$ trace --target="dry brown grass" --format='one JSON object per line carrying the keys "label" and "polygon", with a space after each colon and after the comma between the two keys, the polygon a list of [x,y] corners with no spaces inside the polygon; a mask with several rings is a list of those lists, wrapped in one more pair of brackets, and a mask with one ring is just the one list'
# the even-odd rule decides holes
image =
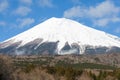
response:
{"label": "dry brown grass", "polygon": [[25,72],[21,70],[17,70],[13,75],[14,75],[14,80],[56,80],[53,75],[46,73],[46,71],[45,70],[41,70],[41,68],[36,68],[34,69],[28,73]]}
{"label": "dry brown grass", "polygon": [[[12,60],[9,56],[0,55],[0,80],[69,80],[65,77],[69,77],[68,76],[71,77],[68,75],[60,75],[61,69],[65,69],[66,71],[66,68],[60,68],[59,66],[59,69],[54,66],[53,65],[53,69],[57,70],[56,73],[52,74],[47,72],[48,68],[49,67],[39,66],[29,65],[25,68],[20,68],[20,67],[15,69],[14,67],[16,66],[12,65],[13,61]],[[90,71],[91,73],[91,74],[96,76],[97,78],[97,80],[98,80],[98,77],[100,74],[100,70],[90,69],[89,69],[84,70],[86,69],[82,70],[84,72],[80,75],[74,77],[76,78],[70,80],[96,80],[92,78],[94,77],[90,75]],[[115,73],[113,70],[107,71],[109,70],[103,70],[101,71],[105,71],[107,72],[107,76],[103,79],[102,80],[119,80],[120,78],[120,70],[116,70]],[[71,75],[72,71],[71,73],[67,70],[66,74],[67,74],[68,71],[70,74]],[[29,70],[27,71],[27,73],[25,69]],[[103,74],[102,77],[104,76]],[[99,79],[100,80],[101,80],[101,78]],[[74,73],[74,70],[73,71]]]}
{"label": "dry brown grass", "polygon": [[2,55],[0,55],[0,80],[12,80],[12,77],[14,76],[11,75],[13,71],[12,60],[10,57]]}
{"label": "dry brown grass", "polygon": [[78,80],[94,80],[89,76],[88,72],[83,72],[83,74],[76,79]]}

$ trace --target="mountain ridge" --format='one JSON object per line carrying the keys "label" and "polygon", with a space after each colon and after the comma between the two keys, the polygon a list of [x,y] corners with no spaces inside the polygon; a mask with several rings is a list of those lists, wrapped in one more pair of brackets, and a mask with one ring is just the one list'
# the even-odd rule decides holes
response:
{"label": "mountain ridge", "polygon": [[[34,45],[31,45],[34,50],[38,48],[42,48],[40,46],[44,44],[44,45],[46,44],[47,45],[50,41],[50,45],[53,45],[54,43],[54,47],[56,50],[52,52],[54,52],[60,54],[66,54],[60,51],[62,50],[62,49],[65,45],[65,43],[69,43],[68,44],[72,49],[65,50],[63,49],[65,52],[69,50],[69,51],[73,49],[74,52],[76,49],[74,48],[77,48],[77,52],[79,54],[83,54],[85,52],[86,46],[90,46],[91,48],[106,47],[106,48],[117,47],[119,48],[120,46],[120,38],[119,38],[116,36],[111,35],[102,31],[97,30],[81,24],[75,21],[69,19],[63,18],[57,18],[53,17],[37,25],[32,28],[9,39],[4,41],[5,42],[0,43],[0,48],[3,49],[8,47],[13,44],[16,43],[17,46],[14,48],[17,49],[23,46],[27,46],[25,45],[28,44],[30,45],[32,41],[32,44]],[[68,51],[67,54],[69,54]],[[32,46],[35,45],[34,47]]]}

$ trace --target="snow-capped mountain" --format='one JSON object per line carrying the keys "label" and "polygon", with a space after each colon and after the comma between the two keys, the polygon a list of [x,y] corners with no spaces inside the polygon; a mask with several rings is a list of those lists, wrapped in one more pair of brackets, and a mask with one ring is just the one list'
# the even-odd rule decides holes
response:
{"label": "snow-capped mountain", "polygon": [[105,53],[116,52],[120,52],[120,38],[117,37],[101,31],[88,27],[77,22],[69,19],[63,18],[55,18],[53,17],[39,24],[28,30],[9,39],[4,41],[5,42],[0,43],[0,53],[13,54],[19,54],[17,55],[24,54],[62,54],[60,55],[69,54],[74,54],[93,53]]}

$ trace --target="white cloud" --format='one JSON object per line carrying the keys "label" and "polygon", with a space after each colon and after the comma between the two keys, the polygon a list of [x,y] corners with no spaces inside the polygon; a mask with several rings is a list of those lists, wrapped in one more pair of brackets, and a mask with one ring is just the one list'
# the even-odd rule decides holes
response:
{"label": "white cloud", "polygon": [[0,21],[0,26],[5,26],[6,24],[4,21]]}
{"label": "white cloud", "polygon": [[113,22],[120,22],[120,18],[118,17],[114,17],[110,20]]}
{"label": "white cloud", "polygon": [[32,11],[31,10],[29,7],[21,6],[17,8],[13,13],[13,14],[22,15],[20,16],[25,16]]}
{"label": "white cloud", "polygon": [[84,18],[91,19],[92,20],[94,25],[101,26],[105,26],[111,22],[120,22],[120,18],[118,16],[120,12],[120,7],[114,5],[114,3],[113,3],[109,0],[107,0],[95,6],[86,7],[86,8],[80,6],[76,6],[69,9],[65,11],[63,16],[67,18]]}
{"label": "white cloud", "polygon": [[1,1],[3,0],[1,0],[0,3],[0,12],[2,12],[7,9],[9,4],[8,3],[6,0]]}
{"label": "white cloud", "polygon": [[28,26],[34,23],[36,21],[32,18],[25,18],[23,19],[17,19],[18,24],[19,22],[19,27],[21,28],[27,26]]}
{"label": "white cloud", "polygon": [[113,16],[119,13],[120,9],[120,8],[114,5],[111,1],[107,0],[108,1],[103,2],[95,7],[90,7],[88,10],[88,16],[96,18],[106,17],[109,16]]}
{"label": "white cloud", "polygon": [[106,26],[109,22],[109,19],[105,18],[101,19],[99,19],[94,21],[94,25],[97,26],[101,26],[102,27]]}
{"label": "white cloud", "polygon": [[32,4],[32,0],[20,0],[20,2],[24,4],[31,5]]}
{"label": "white cloud", "polygon": [[53,5],[52,0],[36,0],[38,1],[38,5],[41,7],[53,7]]}
{"label": "white cloud", "polygon": [[[95,7],[91,6],[87,8],[84,8],[80,6],[76,6],[69,9],[64,12],[64,17],[66,17],[70,18],[79,16],[82,17],[86,17],[84,16],[89,17],[96,18],[107,17],[112,15],[113,16],[117,15],[120,11],[120,7],[115,6],[111,1],[107,0],[108,1],[103,2],[100,4],[96,6]],[[66,16],[72,13],[74,13],[74,14],[70,15],[72,16]],[[76,12],[78,13],[75,14],[75,12]],[[81,15],[82,14],[84,15]]]}
{"label": "white cloud", "polygon": [[108,25],[109,23],[114,22],[115,23],[116,22],[120,22],[120,18],[114,17],[110,18],[104,18],[96,19],[94,20],[94,24],[95,26],[99,26],[103,27]]}
{"label": "white cloud", "polygon": [[86,9],[83,9],[79,6],[75,6],[77,7],[74,7],[64,12],[64,17],[71,18],[78,17],[82,17],[86,14],[83,13],[86,13]]}

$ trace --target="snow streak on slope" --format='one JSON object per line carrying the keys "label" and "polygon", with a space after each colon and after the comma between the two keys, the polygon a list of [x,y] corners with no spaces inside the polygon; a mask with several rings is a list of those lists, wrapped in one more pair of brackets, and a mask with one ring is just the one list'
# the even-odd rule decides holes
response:
{"label": "snow streak on slope", "polygon": [[41,42],[54,42],[59,41],[58,46],[58,51],[62,50],[61,49],[65,44],[67,42],[71,45],[72,43],[76,43],[80,45],[80,46],[84,45],[99,46],[104,46],[108,47],[115,46],[120,47],[120,40],[119,42],[120,38],[118,41],[118,37],[114,36],[98,30],[96,30],[81,24],[75,21],[69,19],[61,18],[53,18],[55,17],[51,18],[40,24],[39,24],[36,26],[16,36],[5,41],[5,42],[10,40],[14,40],[13,43],[16,42],[22,41],[23,42],[19,45],[21,46],[25,45],[25,44],[34,40],[38,38],[40,38],[44,40]]}

